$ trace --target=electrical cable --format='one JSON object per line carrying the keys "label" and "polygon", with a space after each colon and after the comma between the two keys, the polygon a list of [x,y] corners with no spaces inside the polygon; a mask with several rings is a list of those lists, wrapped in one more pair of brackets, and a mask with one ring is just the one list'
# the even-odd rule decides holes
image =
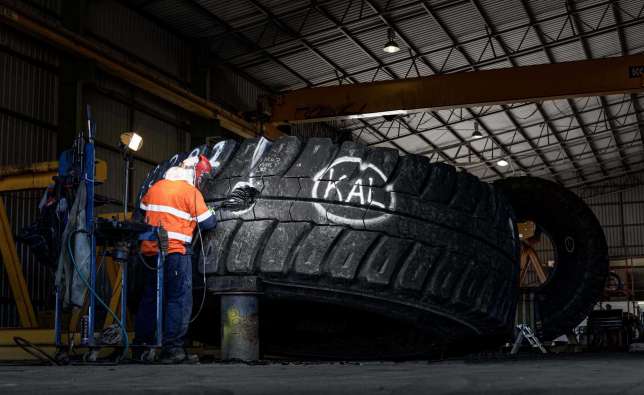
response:
{"label": "electrical cable", "polygon": [[[248,185],[246,185],[241,187],[234,189],[227,199],[219,206],[219,209],[227,209],[233,211],[235,211],[243,209],[253,202],[258,193],[257,189]],[[198,318],[201,313],[205,303],[207,287],[206,270],[206,260],[205,251],[203,245],[204,243],[200,226],[197,220],[197,228],[202,261],[202,271],[203,285],[202,296],[199,309],[189,323],[193,323]],[[197,196],[195,192],[195,208]]]}
{"label": "electrical cable", "polygon": [[203,285],[202,296],[199,308],[197,312],[189,322],[189,324],[194,322],[198,318],[202,311],[205,303],[207,286],[206,273],[206,261],[205,252],[203,246],[203,240],[201,231],[198,221],[197,223],[197,227],[199,238],[199,243],[201,252],[202,264],[202,273]]}
{"label": "electrical cable", "polygon": [[[199,222],[195,217],[196,225],[199,237],[199,242],[203,267],[202,268],[202,274],[203,284],[202,295],[201,299],[200,306],[196,314],[190,319],[189,324],[193,323],[197,319],[201,313],[203,309],[205,303],[207,286],[206,271],[206,261],[205,252],[203,246],[203,240],[202,233],[200,227]],[[197,192],[195,190],[194,199],[194,206],[196,211]]]}
{"label": "electrical cable", "polygon": [[[67,339],[68,351],[70,355],[76,355],[75,350],[75,345],[73,336],[71,330],[71,325],[68,325],[67,334]],[[102,254],[101,256],[101,260],[97,266],[97,271],[96,269],[97,274],[100,273],[103,268],[106,256],[107,256],[107,249],[104,249]]]}
{"label": "electrical cable", "polygon": [[67,251],[76,272],[87,288],[99,302],[113,317],[116,323],[120,326],[124,341],[124,347],[121,358],[126,360],[129,349],[129,340],[125,326],[116,314],[110,308],[97,293],[95,289],[90,284],[83,276],[80,271],[75,260],[72,248],[72,240],[74,235],[78,233],[84,233],[90,236],[89,231],[82,229],[77,229],[71,233],[67,241]]}
{"label": "electrical cable", "polygon": [[[21,337],[15,336],[13,339],[14,343],[20,347],[24,351],[33,356],[42,362],[46,362],[54,366],[59,366],[61,365],[55,358],[51,356],[39,347],[35,345],[27,340]],[[35,352],[31,350],[37,351]]]}
{"label": "electrical cable", "polygon": [[137,256],[142,264],[149,270],[154,271],[155,271],[158,269],[154,267],[148,265],[141,253],[140,250],[138,253],[137,251]]}

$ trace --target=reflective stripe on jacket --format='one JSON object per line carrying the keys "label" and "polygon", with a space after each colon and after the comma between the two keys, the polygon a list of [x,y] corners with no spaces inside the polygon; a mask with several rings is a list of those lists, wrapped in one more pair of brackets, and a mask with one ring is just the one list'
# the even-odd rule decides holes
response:
{"label": "reflective stripe on jacket", "polygon": [[[185,243],[191,243],[194,230],[198,221],[204,230],[214,227],[215,220],[211,212],[208,208],[200,191],[186,181],[174,181],[163,179],[155,183],[142,198],[140,206],[146,213],[146,222],[154,226],[162,225],[168,233],[169,243],[168,253],[186,253]],[[141,250],[144,255],[153,255],[158,253],[157,243],[153,241],[142,241]]]}

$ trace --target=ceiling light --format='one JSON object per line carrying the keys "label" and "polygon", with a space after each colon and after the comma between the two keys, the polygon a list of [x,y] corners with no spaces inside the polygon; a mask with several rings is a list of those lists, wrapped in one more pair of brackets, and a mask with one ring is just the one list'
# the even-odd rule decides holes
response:
{"label": "ceiling light", "polygon": [[505,167],[509,165],[509,162],[503,159],[501,159],[497,161],[497,165],[500,167]]}
{"label": "ceiling light", "polygon": [[384,46],[382,51],[389,53],[395,53],[399,51],[400,51],[400,46],[396,43],[395,38],[395,34],[394,30],[390,28],[389,30],[388,28],[388,40]]}
{"label": "ceiling light", "polygon": [[483,136],[480,132],[478,123],[474,123],[474,131],[471,136],[471,140],[473,140],[483,138]]}

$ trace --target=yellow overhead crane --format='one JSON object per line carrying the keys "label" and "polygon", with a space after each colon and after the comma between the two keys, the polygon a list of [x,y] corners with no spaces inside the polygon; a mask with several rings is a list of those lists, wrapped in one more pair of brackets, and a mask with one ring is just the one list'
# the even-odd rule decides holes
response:
{"label": "yellow overhead crane", "polygon": [[549,100],[566,98],[644,92],[644,55],[627,56],[559,63],[435,75],[426,77],[302,89],[286,92],[272,99],[270,121],[274,124],[293,122],[316,122],[333,119],[352,119],[372,116],[405,114],[430,109],[437,110],[442,109]]}

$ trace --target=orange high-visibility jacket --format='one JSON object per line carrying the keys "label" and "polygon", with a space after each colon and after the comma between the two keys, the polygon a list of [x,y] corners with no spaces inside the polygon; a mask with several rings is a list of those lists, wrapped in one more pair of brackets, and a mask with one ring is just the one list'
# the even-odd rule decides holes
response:
{"label": "orange high-visibility jacket", "polygon": [[[179,180],[178,181],[162,179],[156,182],[147,192],[142,199],[140,206],[146,213],[146,223],[155,226],[161,225],[168,233],[169,244],[168,253],[175,253],[186,254],[185,243],[191,243],[193,233],[197,222],[210,225],[205,227],[202,226],[202,230],[213,227],[215,219],[205,203],[203,196],[199,190],[185,181]],[[145,255],[156,255],[158,251],[157,241],[143,241],[141,245],[141,252]]]}

